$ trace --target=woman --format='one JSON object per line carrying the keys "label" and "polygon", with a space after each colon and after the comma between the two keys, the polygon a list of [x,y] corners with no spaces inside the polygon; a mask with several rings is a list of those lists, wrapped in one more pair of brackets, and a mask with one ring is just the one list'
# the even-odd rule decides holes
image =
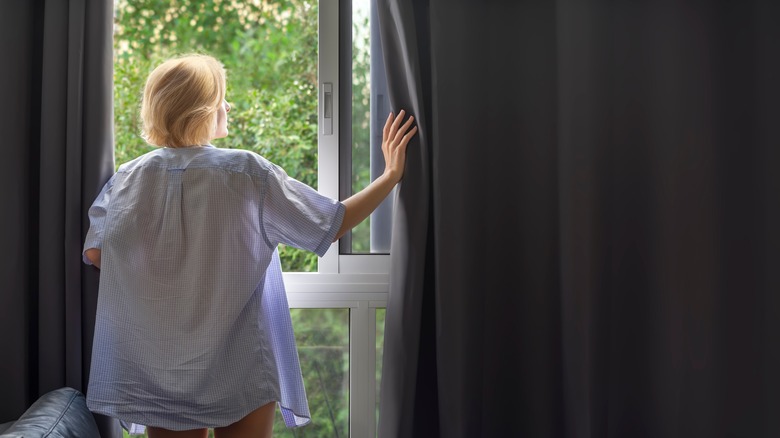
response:
{"label": "woman", "polygon": [[287,176],[283,170],[253,152],[214,148],[209,141],[228,135],[225,68],[210,56],[191,55],[168,60],[151,73],[145,87],[141,111],[145,140],[157,149],[121,166],[101,191],[89,211],[91,224],[84,246],[84,261],[101,269],[100,290],[90,380],[86,399],[91,410],[131,423],[146,425],[150,437],[206,437],[207,428],[214,428],[216,437],[270,437],[277,402],[289,427],[310,422],[276,248],[279,242],[312,251],[322,256],[331,244],[369,215],[403,176],[407,144],[416,131],[411,116],[403,123],[404,112],[389,115],[383,131],[384,174],[360,192],[341,203],[325,197],[309,187]]}

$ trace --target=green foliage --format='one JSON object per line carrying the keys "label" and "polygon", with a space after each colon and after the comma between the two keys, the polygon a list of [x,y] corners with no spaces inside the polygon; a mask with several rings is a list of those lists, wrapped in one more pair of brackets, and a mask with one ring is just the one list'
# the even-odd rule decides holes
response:
{"label": "green foliage", "polygon": [[274,427],[274,436],[278,438],[292,437],[311,438],[348,437],[349,425],[349,327],[350,309],[292,309],[291,312],[304,382],[313,422],[300,429],[286,429],[282,419],[278,414]]}

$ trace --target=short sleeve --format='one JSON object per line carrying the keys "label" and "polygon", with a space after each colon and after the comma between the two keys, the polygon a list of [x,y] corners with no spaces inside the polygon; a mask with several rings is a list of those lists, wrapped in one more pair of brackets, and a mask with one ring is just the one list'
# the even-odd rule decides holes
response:
{"label": "short sleeve", "polygon": [[273,246],[280,243],[311,251],[320,256],[324,255],[335,237],[342,224],[345,208],[342,203],[322,195],[310,187],[288,176],[281,168],[272,165],[266,178],[262,217],[262,225],[269,243]]}
{"label": "short sleeve", "polygon": [[88,211],[90,226],[85,239],[82,255],[84,263],[91,265],[91,261],[83,254],[89,249],[94,248],[99,249],[102,247],[105,223],[107,211],[110,200],[114,177],[113,177],[106,183]]}

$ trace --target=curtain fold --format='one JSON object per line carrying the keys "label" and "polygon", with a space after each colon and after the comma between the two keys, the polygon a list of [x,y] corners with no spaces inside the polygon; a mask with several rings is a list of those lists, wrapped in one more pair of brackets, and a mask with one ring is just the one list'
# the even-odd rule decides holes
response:
{"label": "curtain fold", "polygon": [[[0,405],[0,420],[9,421],[17,417],[42,394],[65,385],[86,391],[97,295],[98,273],[81,263],[81,247],[88,225],[86,212],[99,189],[113,171],[112,60],[113,11],[111,2],[83,0],[59,1],[29,1],[15,0],[2,4],[0,50],[8,65],[0,71],[3,106],[1,123],[5,144],[0,191],[5,209],[0,229],[4,259],[0,273],[3,282],[1,330],[4,334],[1,348],[7,358],[0,367],[4,390]],[[115,421],[98,417],[102,437],[122,436]]]}
{"label": "curtain fold", "polygon": [[[397,365],[384,370],[382,388],[380,398],[395,401],[391,403],[385,402],[380,420],[380,428],[385,436],[411,436],[413,428],[431,436],[437,435],[438,422],[419,423],[411,413],[436,396],[435,386],[417,384],[419,379],[435,379],[435,349],[419,350],[433,341],[429,324],[421,324],[424,290],[431,290],[435,275],[424,268],[432,263],[433,253],[432,215],[430,190],[431,178],[431,150],[419,146],[431,141],[432,130],[424,129],[431,125],[431,88],[428,83],[431,77],[430,46],[426,25],[429,11],[427,2],[400,1],[396,2],[377,2],[377,7],[384,60],[393,64],[386,70],[394,73],[387,76],[388,92],[395,113],[401,108],[414,115],[419,128],[418,133],[409,143],[408,154],[415,157],[409,160],[403,180],[396,192],[393,226],[393,236],[406,235],[407,239],[391,239],[392,270],[390,281],[392,289],[407,291],[390,295],[387,309],[398,309],[386,312],[384,354],[394,356]],[[429,295],[424,303],[428,314],[435,314],[434,296]],[[421,395],[416,389],[425,390]],[[426,340],[421,340],[421,332]]]}
{"label": "curtain fold", "polygon": [[780,6],[775,2],[560,0],[555,1],[389,0],[378,3],[383,48],[393,110],[408,109],[416,115],[421,134],[410,144],[408,168],[396,201],[380,414],[380,437],[566,436],[575,437],[780,436],[780,379],[775,371],[780,365],[780,231],[780,151],[780,56]]}

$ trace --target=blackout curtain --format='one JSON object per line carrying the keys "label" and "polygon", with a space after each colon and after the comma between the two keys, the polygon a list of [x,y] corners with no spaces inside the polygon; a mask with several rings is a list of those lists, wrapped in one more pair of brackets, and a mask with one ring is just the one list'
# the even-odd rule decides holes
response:
{"label": "blackout curtain", "polygon": [[421,131],[409,147],[409,164],[397,198],[393,229],[391,283],[387,314],[379,428],[381,437],[780,437],[780,433],[780,147],[780,3],[773,1],[639,0],[381,0],[378,9],[392,109],[406,109],[415,114]]}
{"label": "blackout curtain", "polygon": [[[97,296],[97,272],[81,263],[81,247],[88,225],[86,212],[100,188],[113,171],[112,70],[113,3],[109,1],[85,0],[9,0],[0,4],[0,54],[3,66],[0,70],[0,131],[2,135],[2,158],[0,162],[0,246],[3,252],[0,268],[0,351],[4,352],[0,366],[0,423],[17,418],[43,393],[64,386],[86,391]],[[121,431],[113,420],[98,418],[102,437],[121,436]]]}

